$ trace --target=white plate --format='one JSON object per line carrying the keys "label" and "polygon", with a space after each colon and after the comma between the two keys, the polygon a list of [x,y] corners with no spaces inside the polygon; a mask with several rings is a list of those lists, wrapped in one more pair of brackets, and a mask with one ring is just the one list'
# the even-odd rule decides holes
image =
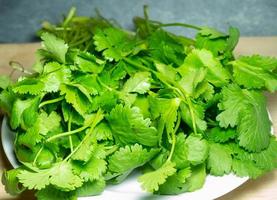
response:
{"label": "white plate", "polygon": [[[142,190],[139,184],[136,179],[137,174],[133,173],[131,176],[122,183],[118,185],[111,185],[107,186],[105,190],[102,194],[98,196],[88,197],[79,198],[79,200],[104,200],[108,199],[113,200],[163,200],[197,200],[201,199],[210,200],[217,198],[231,191],[241,185],[249,179],[247,178],[241,178],[236,176],[232,174],[221,177],[217,177],[209,175],[207,177],[204,185],[201,189],[194,192],[179,194],[181,195],[166,195],[160,196],[156,195],[152,195]],[[13,167],[17,167],[19,165],[14,153],[13,148],[13,143],[15,135],[10,129],[7,122],[7,118],[4,117],[1,129],[2,144],[6,155]]]}

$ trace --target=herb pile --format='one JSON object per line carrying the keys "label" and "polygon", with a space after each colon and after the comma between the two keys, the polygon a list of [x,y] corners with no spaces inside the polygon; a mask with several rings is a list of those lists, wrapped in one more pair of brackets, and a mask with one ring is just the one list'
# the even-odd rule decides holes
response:
{"label": "herb pile", "polygon": [[[36,197],[42,200],[75,199],[79,196],[99,195],[104,189],[106,184],[118,184],[137,168],[143,173],[137,178],[143,189],[154,194],[178,194],[197,190],[202,187],[208,174],[218,176],[233,173],[241,177],[255,178],[277,167],[277,142],[275,136],[271,135],[271,126],[263,91],[275,92],[277,88],[277,59],[257,55],[234,58],[233,51],[238,41],[239,31],[231,26],[227,35],[212,28],[177,23],[167,24],[149,20],[146,11],[144,18],[134,18],[135,32],[130,32],[101,17],[92,18],[76,16],[73,9],[62,23],[56,26],[47,23],[40,33],[43,47],[36,52],[37,60],[31,74],[23,76],[13,83],[2,75],[0,83],[2,90],[0,96],[1,107],[7,114],[11,128],[16,134],[14,148],[17,158],[22,165],[18,168],[4,172],[2,180],[9,194],[17,195],[26,189],[35,191]],[[176,25],[195,29],[197,33],[194,39],[168,32],[163,27]]]}

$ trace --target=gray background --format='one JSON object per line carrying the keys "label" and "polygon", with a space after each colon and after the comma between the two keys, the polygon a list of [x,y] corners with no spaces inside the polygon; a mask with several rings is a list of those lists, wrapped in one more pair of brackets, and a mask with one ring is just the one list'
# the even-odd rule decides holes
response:
{"label": "gray background", "polygon": [[[163,22],[181,22],[199,25],[212,26],[224,31],[231,25],[239,27],[243,36],[264,36],[277,35],[277,0],[185,0],[0,0],[0,43],[9,42],[29,42],[35,40],[35,31],[39,29],[40,25],[43,20],[49,20],[54,23],[59,21],[63,14],[67,13],[71,6],[76,6],[79,15],[95,15],[95,8],[99,9],[103,16],[107,18],[112,18],[119,22],[123,27],[132,28],[132,17],[136,15],[142,16],[143,12],[142,7],[145,4],[149,5],[150,15],[151,19],[159,20]],[[182,28],[175,28],[172,30],[178,33],[192,35],[193,33]]]}

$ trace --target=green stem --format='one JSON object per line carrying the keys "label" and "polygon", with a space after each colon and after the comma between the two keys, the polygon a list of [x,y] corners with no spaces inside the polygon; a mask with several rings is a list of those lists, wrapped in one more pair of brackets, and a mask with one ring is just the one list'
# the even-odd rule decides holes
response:
{"label": "green stem", "polygon": [[77,129],[70,131],[69,131],[55,135],[47,139],[46,142],[49,142],[58,138],[72,135],[76,133],[78,133],[84,130],[90,126],[91,125],[85,125],[87,126],[83,126]]}
{"label": "green stem", "polygon": [[93,131],[96,126],[103,118],[103,112],[99,109],[92,123],[88,132],[81,142],[78,145],[64,160],[65,161],[69,160],[73,154],[77,152],[78,150],[83,144],[90,136],[93,132]]}
{"label": "green stem", "polygon": [[[73,136],[69,135],[69,139],[70,149],[72,153],[73,151],[73,146],[72,137]],[[71,113],[68,121],[68,131],[71,131],[71,126],[72,116]]]}
{"label": "green stem", "polygon": [[[196,26],[184,23],[169,23],[165,24],[159,23],[158,26],[161,27],[165,27],[178,26],[182,27],[189,28],[197,30],[201,30],[201,28]],[[150,22],[154,22],[156,21],[152,21]]]}
{"label": "green stem", "polygon": [[166,162],[169,162],[172,158],[175,148],[176,144],[176,132],[177,132],[180,125],[181,119],[180,113],[178,113],[177,121],[175,126],[174,130],[171,135],[172,139],[171,137],[172,144],[170,153],[168,158]]}
{"label": "green stem", "polygon": [[195,118],[193,110],[192,103],[189,97],[187,98],[186,98],[188,106],[189,106],[189,109],[192,120],[193,131],[196,135],[197,134],[197,130],[196,125]]}
{"label": "green stem", "polygon": [[146,27],[148,34],[151,32],[149,21],[148,10],[148,6],[146,5],[143,6],[144,10],[143,8],[144,12],[144,16],[146,25]]}
{"label": "green stem", "polygon": [[59,97],[55,99],[48,100],[41,103],[40,102],[39,108],[40,108],[48,104],[50,104],[58,102],[63,100],[65,98],[62,96],[60,97]]}
{"label": "green stem", "polygon": [[37,153],[33,162],[33,166],[35,166],[38,158],[44,147],[45,146],[42,146]]}

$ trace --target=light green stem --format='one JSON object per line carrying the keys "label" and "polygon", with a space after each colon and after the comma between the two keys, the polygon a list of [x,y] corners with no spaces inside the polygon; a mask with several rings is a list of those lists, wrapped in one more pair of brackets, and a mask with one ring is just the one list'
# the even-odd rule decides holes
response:
{"label": "light green stem", "polygon": [[44,147],[45,146],[42,146],[37,153],[33,162],[33,166],[35,166],[38,158]]}
{"label": "light green stem", "polygon": [[[73,146],[72,137],[73,136],[69,135],[69,139],[70,149],[72,153],[73,151]],[[70,115],[68,123],[68,131],[71,131],[71,127],[72,115]]]}
{"label": "light green stem", "polygon": [[93,131],[96,126],[103,118],[103,114],[101,110],[99,108],[98,112],[97,112],[93,122],[92,123],[88,132],[81,142],[78,145],[65,159],[64,161],[66,161],[71,158],[72,155],[78,151],[78,150],[83,144],[90,136],[93,132]]}
{"label": "light green stem", "polygon": [[90,126],[88,125],[84,126],[83,126],[77,129],[70,131],[69,131],[55,135],[47,139],[46,142],[49,142],[58,138],[72,135],[73,134],[80,132],[84,130]]}
{"label": "light green stem", "polygon": [[58,102],[63,100],[65,98],[62,96],[60,97],[59,97],[55,99],[48,100],[41,103],[40,102],[39,108],[40,108],[48,104],[50,104]]}
{"label": "light green stem", "polygon": [[180,125],[181,119],[180,113],[178,113],[177,120],[174,130],[171,135],[171,139],[172,143],[171,150],[169,156],[167,160],[167,162],[171,160],[175,149],[176,143],[176,132],[177,132]]}

